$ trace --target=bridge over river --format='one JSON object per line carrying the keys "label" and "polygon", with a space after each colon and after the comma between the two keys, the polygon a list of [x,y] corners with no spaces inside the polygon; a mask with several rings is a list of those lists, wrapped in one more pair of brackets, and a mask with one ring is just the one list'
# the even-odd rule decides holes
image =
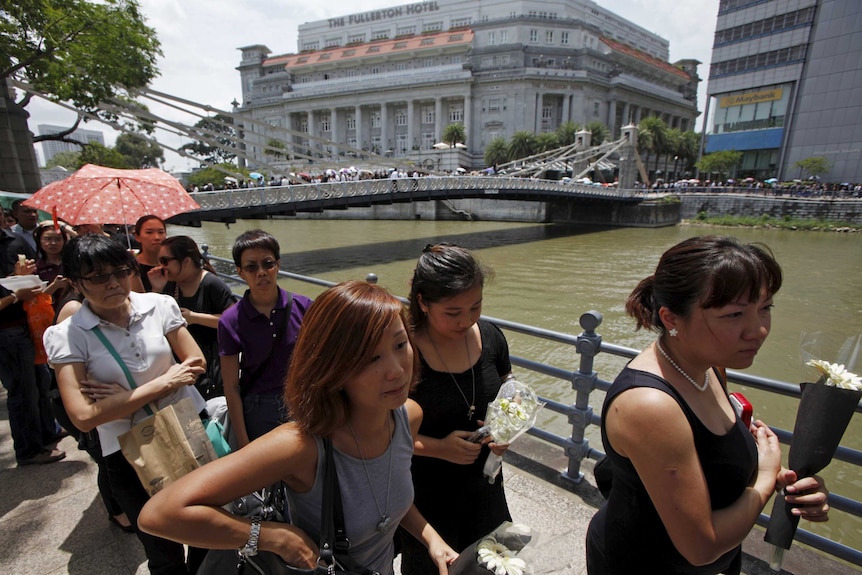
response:
{"label": "bridge over river", "polygon": [[450,201],[460,199],[484,199],[591,205],[602,205],[606,208],[622,205],[637,205],[645,199],[644,192],[570,182],[515,177],[459,175],[390,179],[376,179],[202,192],[193,195],[202,208],[171,218],[171,223],[186,225],[198,225],[202,221],[233,222],[237,219],[289,215],[305,212],[309,213],[401,203],[440,201],[446,203],[450,210],[467,219],[471,217],[466,211],[457,209]]}

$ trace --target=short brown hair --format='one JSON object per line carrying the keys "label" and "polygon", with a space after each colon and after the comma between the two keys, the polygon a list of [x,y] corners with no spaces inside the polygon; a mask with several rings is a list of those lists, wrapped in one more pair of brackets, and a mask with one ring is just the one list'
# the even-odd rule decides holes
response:
{"label": "short brown hair", "polygon": [[[329,435],[338,427],[347,421],[350,406],[343,390],[345,380],[368,365],[386,329],[395,321],[401,321],[411,345],[415,350],[403,303],[382,287],[360,281],[347,281],[332,287],[319,296],[309,308],[304,316],[285,386],[285,402],[289,407],[291,417],[303,433],[321,436]],[[419,354],[414,352],[412,386],[417,381],[419,370]]]}

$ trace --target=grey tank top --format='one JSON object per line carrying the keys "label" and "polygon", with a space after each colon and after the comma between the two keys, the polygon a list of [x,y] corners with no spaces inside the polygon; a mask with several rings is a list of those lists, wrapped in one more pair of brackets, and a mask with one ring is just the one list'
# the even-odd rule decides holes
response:
{"label": "grey tank top", "polygon": [[[413,443],[406,408],[403,406],[394,411],[394,433],[389,449],[378,457],[365,461],[373,486],[373,496],[362,460],[334,450],[334,458],[343,505],[346,533],[351,543],[350,555],[361,564],[384,575],[392,575],[394,550],[393,542],[394,532],[412,504],[414,494],[410,469],[413,452]],[[290,521],[308,534],[314,542],[319,542],[322,498],[323,442],[321,438],[314,436],[318,454],[316,477],[312,489],[303,493],[296,493],[287,488]],[[381,515],[384,511],[391,519],[388,527],[381,532],[376,531]],[[391,485],[389,485],[389,453],[392,449]],[[374,495],[381,510],[375,505]],[[387,509],[387,487],[389,494]]]}

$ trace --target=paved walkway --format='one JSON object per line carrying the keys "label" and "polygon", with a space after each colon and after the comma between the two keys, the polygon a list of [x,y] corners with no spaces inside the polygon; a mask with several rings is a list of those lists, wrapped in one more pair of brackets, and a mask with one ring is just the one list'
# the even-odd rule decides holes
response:
{"label": "paved walkway", "polygon": [[[96,467],[85,452],[78,450],[72,437],[64,439],[58,446],[67,452],[67,459],[56,463],[17,468],[9,430],[4,390],[0,389],[0,575],[146,575],[148,571],[142,548],[134,535],[125,533],[108,522],[96,486]],[[582,575],[586,573],[583,546],[587,525],[602,499],[591,482],[591,464],[586,463],[588,478],[572,490],[558,477],[565,464],[558,450],[529,437],[522,437],[514,447],[521,453],[526,451],[543,463],[538,463],[515,452],[507,456],[505,468],[507,494],[514,519],[538,530],[542,551],[534,574]],[[794,546],[785,562],[786,574],[850,574],[858,571]],[[776,575],[761,561],[746,555],[745,575]],[[755,531],[746,544],[746,552],[763,553],[762,533]]]}

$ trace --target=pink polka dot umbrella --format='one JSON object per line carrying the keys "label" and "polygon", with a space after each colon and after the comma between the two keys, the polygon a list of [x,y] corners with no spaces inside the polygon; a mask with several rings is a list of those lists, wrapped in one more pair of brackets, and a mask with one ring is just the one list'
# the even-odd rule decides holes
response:
{"label": "pink polka dot umbrella", "polygon": [[200,207],[187,192],[179,181],[168,173],[156,168],[124,170],[87,164],[67,178],[47,185],[28,198],[23,204],[51,213],[72,225],[87,224],[133,224],[143,215],[153,214],[164,220],[178,214],[194,210]]}

